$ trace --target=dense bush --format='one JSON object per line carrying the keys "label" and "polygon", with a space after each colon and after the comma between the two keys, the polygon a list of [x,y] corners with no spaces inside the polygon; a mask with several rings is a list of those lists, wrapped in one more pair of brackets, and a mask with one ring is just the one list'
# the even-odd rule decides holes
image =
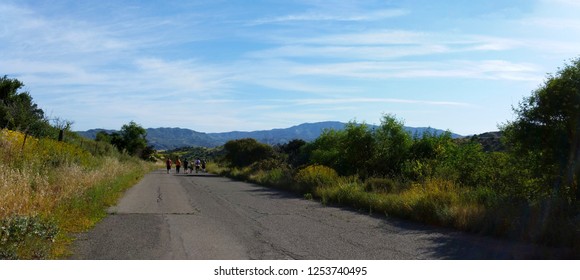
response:
{"label": "dense bush", "polygon": [[46,259],[50,254],[50,247],[55,240],[59,230],[55,222],[35,216],[30,217],[24,216],[16,216],[0,219],[0,259]]}
{"label": "dense bush", "polygon": [[279,153],[286,161],[290,166],[294,168],[298,168],[308,163],[308,154],[305,150],[307,145],[306,141],[299,139],[294,139],[287,143],[278,145],[275,147]]}
{"label": "dense bush", "polygon": [[309,154],[309,163],[327,166],[341,173],[346,173],[349,168],[349,163],[344,158],[344,154],[341,148],[341,144],[345,138],[345,131],[325,130],[314,142],[307,145],[306,149]]}
{"label": "dense bush", "polygon": [[279,167],[266,170],[258,170],[251,173],[248,178],[252,181],[261,184],[281,188],[287,189],[291,189],[293,184],[293,179],[292,174],[290,169],[283,167]]}
{"label": "dense bush", "polygon": [[299,187],[299,190],[304,193],[312,192],[317,188],[330,187],[337,183],[339,177],[337,172],[332,168],[321,165],[310,165],[298,171],[294,178]]}
{"label": "dense bush", "polygon": [[406,189],[408,185],[400,179],[392,178],[380,178],[374,177],[366,179],[364,183],[364,187],[365,191],[369,192],[382,193],[397,193],[402,191]]}
{"label": "dense bush", "polygon": [[229,141],[223,146],[226,151],[225,160],[233,167],[243,167],[251,165],[252,163],[261,161],[270,158],[274,156],[274,149],[270,146],[266,144],[260,143],[254,139],[248,138],[244,139],[234,140]]}

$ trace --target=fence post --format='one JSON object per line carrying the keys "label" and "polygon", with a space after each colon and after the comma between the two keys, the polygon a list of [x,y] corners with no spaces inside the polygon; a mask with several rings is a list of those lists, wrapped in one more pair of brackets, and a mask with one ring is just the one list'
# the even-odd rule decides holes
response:
{"label": "fence post", "polygon": [[23,152],[27,139],[28,135],[27,131],[26,130],[25,135],[21,149],[21,152]]}

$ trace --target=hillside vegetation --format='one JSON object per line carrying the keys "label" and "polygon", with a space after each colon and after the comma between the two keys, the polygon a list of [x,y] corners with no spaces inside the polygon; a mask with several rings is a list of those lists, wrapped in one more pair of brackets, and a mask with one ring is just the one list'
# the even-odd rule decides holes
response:
{"label": "hillside vegetation", "polygon": [[4,77],[0,81],[0,120],[5,126],[0,132],[0,259],[44,259],[63,258],[69,253],[67,246],[71,242],[73,233],[87,230],[106,215],[105,211],[106,207],[114,204],[124,189],[134,185],[139,178],[152,168],[150,164],[119,150],[109,143],[89,140],[68,131],[70,125],[59,127],[50,124],[41,110],[36,107],[28,93],[17,91],[24,85],[18,81]]}
{"label": "hillside vegetation", "polygon": [[[217,133],[204,133],[182,128],[150,128],[146,129],[146,138],[148,143],[154,148],[158,150],[168,150],[177,149],[185,147],[204,147],[213,148],[222,146],[227,142],[231,140],[250,138],[256,139],[260,142],[273,145],[286,143],[295,139],[300,139],[309,142],[318,138],[323,130],[328,129],[341,130],[345,128],[346,123],[331,121],[325,122],[305,123],[287,128],[245,132],[238,131]],[[445,133],[445,131],[427,127],[418,128],[410,127],[404,129],[414,135],[421,135],[424,133],[431,133],[438,134]],[[85,131],[76,132],[90,139],[95,139],[99,133],[116,133],[112,130],[96,129]],[[461,135],[451,134],[455,138],[459,138]]]}
{"label": "hillside vegetation", "polygon": [[462,230],[560,247],[574,258],[580,257],[580,83],[580,59],[576,59],[553,76],[549,76],[545,84],[523,100],[515,110],[518,118],[503,125],[501,132],[488,137],[501,135],[502,145],[487,145],[488,140],[477,136],[456,141],[448,134],[424,134],[415,138],[405,131],[402,121],[391,115],[384,115],[379,128],[369,129],[369,125],[352,122],[343,130],[328,130],[311,143],[297,140],[273,147],[251,139],[232,140],[224,146],[225,154],[219,163],[210,165],[210,169],[218,173],[261,184],[299,192],[309,199],[317,199],[326,204],[348,205],[364,211],[400,217],[435,225],[453,227]]}
{"label": "hillside vegetation", "polygon": [[36,138],[19,132],[3,129],[0,133],[0,214],[1,229],[0,234],[0,259],[33,259],[60,258],[67,254],[66,246],[70,239],[72,233],[87,230],[105,215],[105,208],[114,204],[124,189],[130,187],[146,172],[151,169],[149,164],[137,159],[119,154],[114,147],[100,143],[79,139],[79,143],[68,143],[46,138]]}

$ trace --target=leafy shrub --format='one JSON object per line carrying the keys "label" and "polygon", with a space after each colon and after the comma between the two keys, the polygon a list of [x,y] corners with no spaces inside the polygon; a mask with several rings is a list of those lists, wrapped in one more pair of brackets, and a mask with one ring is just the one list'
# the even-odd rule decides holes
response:
{"label": "leafy shrub", "polygon": [[496,207],[500,201],[500,196],[497,191],[491,188],[485,187],[480,187],[471,189],[464,191],[464,199],[466,202],[473,203],[486,206],[487,207]]}
{"label": "leafy shrub", "polygon": [[438,167],[437,174],[439,177],[448,179],[457,182],[463,186],[477,187],[484,182],[485,163],[486,155],[483,151],[481,144],[474,142],[469,142],[454,146],[446,153],[442,162]]}
{"label": "leafy shrub", "polygon": [[401,172],[404,163],[410,158],[410,150],[413,139],[405,130],[402,121],[398,120],[392,115],[384,115],[380,126],[374,130],[373,138],[375,142],[374,144],[375,150],[368,166],[373,170],[369,173],[384,176],[395,176],[402,173]]}
{"label": "leafy shrub", "polygon": [[[28,217],[26,216],[16,216],[0,220],[0,259],[20,259],[24,258],[31,259],[43,259],[47,258],[50,252],[50,244],[54,242],[59,231],[56,223],[42,219],[37,216]],[[32,254],[27,256],[22,254]]]}
{"label": "leafy shrub", "polygon": [[319,197],[324,204],[334,203],[340,205],[346,205],[359,208],[370,209],[374,207],[373,203],[373,199],[376,194],[367,193],[364,189],[364,186],[356,176],[352,176],[348,177],[342,177],[336,178],[335,182],[331,185],[327,185],[316,187],[314,190],[314,196]]}
{"label": "leafy shrub", "polygon": [[307,145],[306,148],[309,152],[310,156],[309,159],[311,164],[327,166],[337,171],[345,170],[348,168],[344,159],[344,154],[340,148],[345,138],[345,131],[326,130],[312,143]]}
{"label": "leafy shrub", "polygon": [[313,192],[316,188],[323,187],[331,186],[337,182],[339,178],[338,173],[332,168],[321,165],[311,165],[302,169],[298,172],[294,178],[295,182],[298,184],[299,190],[304,193]]}
{"label": "leafy shrub", "polygon": [[420,138],[416,137],[413,140],[410,150],[411,158],[417,160],[438,159],[445,155],[448,150],[453,147],[452,137],[450,132],[446,132],[441,134],[437,134],[430,131],[426,131]]}
{"label": "leafy shrub", "polygon": [[408,160],[403,163],[401,173],[403,177],[409,180],[416,181],[420,181],[430,177],[433,175],[433,170],[435,165],[433,160]]}
{"label": "leafy shrub", "polygon": [[449,225],[453,219],[451,209],[452,205],[457,205],[460,200],[459,191],[453,182],[440,179],[430,179],[423,183],[414,185],[408,190],[402,193],[403,200],[407,201],[412,209],[409,214],[413,219],[431,224],[444,225]]}
{"label": "leafy shrub", "polygon": [[224,146],[226,153],[225,158],[230,165],[234,167],[245,167],[250,165],[253,163],[273,157],[274,151],[272,147],[266,144],[260,143],[254,139],[246,138],[247,139],[232,140],[227,142]]}
{"label": "leafy shrub", "polygon": [[251,169],[256,171],[260,170],[264,170],[264,171],[276,169],[283,167],[285,167],[285,163],[277,159],[273,158],[269,158],[269,159],[262,160],[257,162],[255,162],[251,165]]}
{"label": "leafy shrub", "polygon": [[266,171],[264,175],[262,180],[266,185],[278,187],[287,187],[291,185],[292,183],[292,175],[289,169],[280,167],[276,168]]}
{"label": "leafy shrub", "polygon": [[361,207],[366,206],[365,199],[365,193],[360,185],[357,181],[344,178],[344,179],[338,181],[337,185],[329,188],[319,189],[318,195],[328,197],[327,201],[335,202],[340,204],[349,205],[355,207]]}
{"label": "leafy shrub", "polygon": [[405,184],[399,180],[391,178],[379,178],[373,177],[365,180],[364,186],[364,190],[368,192],[389,193],[393,193],[401,191],[406,188],[406,184]]}
{"label": "leafy shrub", "polygon": [[285,156],[288,164],[294,168],[296,168],[305,164],[308,162],[308,154],[305,148],[307,145],[306,141],[299,139],[295,139],[285,144],[277,145],[276,147],[279,152]]}

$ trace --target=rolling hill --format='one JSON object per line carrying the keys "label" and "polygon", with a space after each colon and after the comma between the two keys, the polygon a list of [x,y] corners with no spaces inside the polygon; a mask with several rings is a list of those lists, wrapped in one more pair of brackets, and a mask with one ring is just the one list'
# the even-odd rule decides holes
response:
{"label": "rolling hill", "polygon": [[[344,128],[346,123],[331,121],[326,122],[306,123],[287,128],[255,131],[248,132],[238,131],[215,133],[205,133],[183,128],[150,128],[146,129],[148,142],[156,149],[161,150],[166,150],[190,146],[213,147],[220,146],[231,140],[246,138],[253,138],[263,143],[272,144],[286,143],[294,139],[301,139],[307,141],[314,141],[326,129],[331,129],[340,130]],[[407,131],[413,135],[421,135],[427,131],[438,134],[446,131],[443,130],[424,127],[417,128],[413,127],[405,127]],[[93,139],[99,131],[113,132],[112,130],[96,129],[92,129],[87,131],[76,131],[82,136]],[[462,137],[460,135],[452,134],[454,138]]]}

